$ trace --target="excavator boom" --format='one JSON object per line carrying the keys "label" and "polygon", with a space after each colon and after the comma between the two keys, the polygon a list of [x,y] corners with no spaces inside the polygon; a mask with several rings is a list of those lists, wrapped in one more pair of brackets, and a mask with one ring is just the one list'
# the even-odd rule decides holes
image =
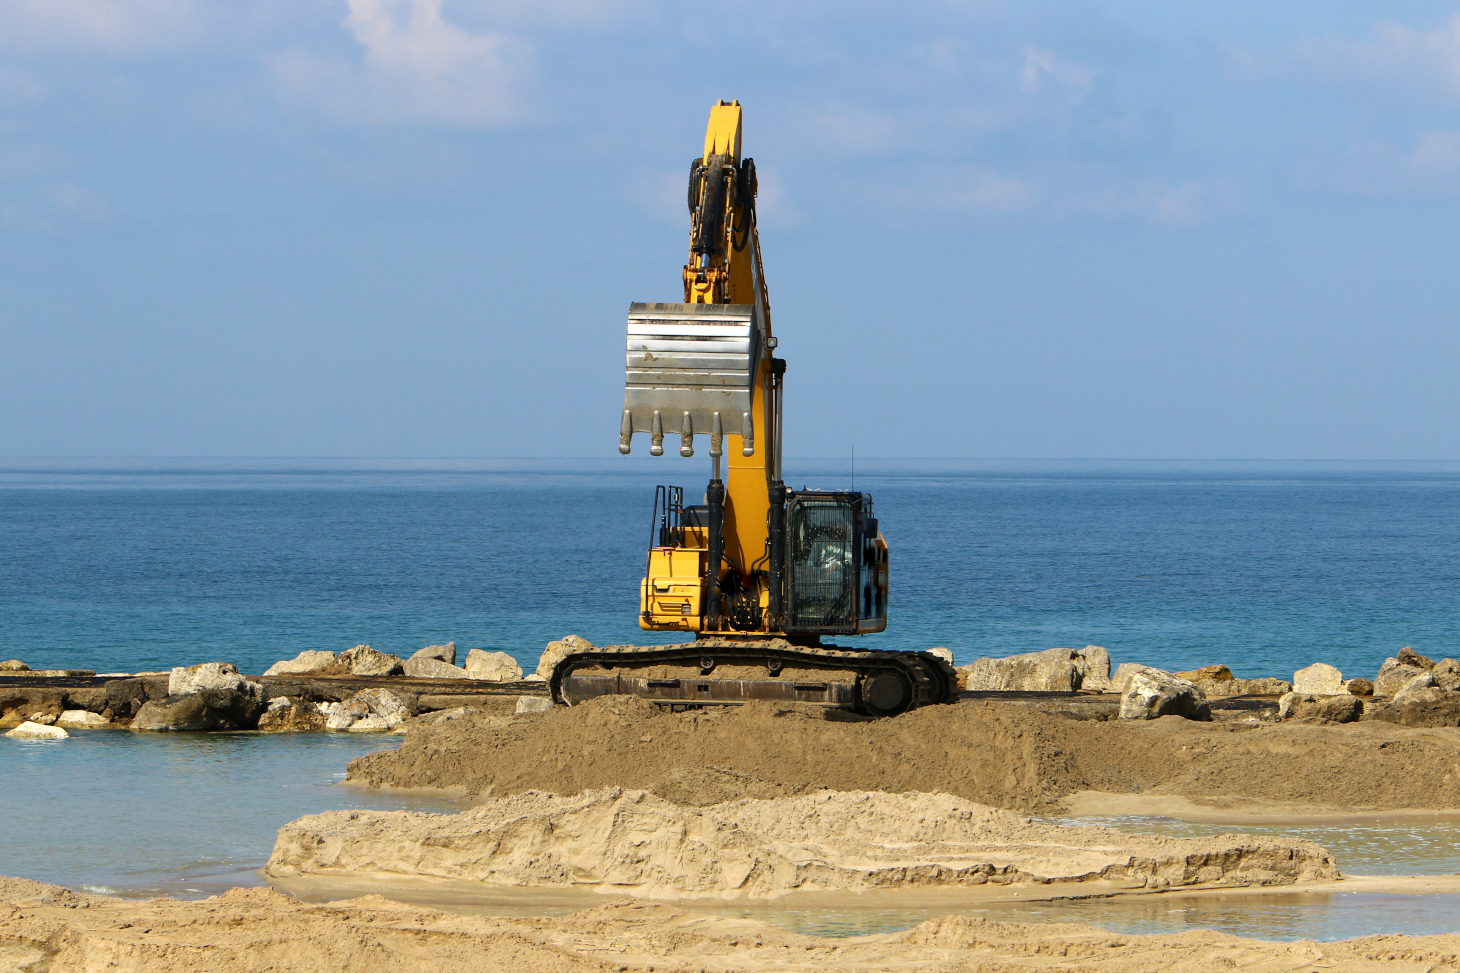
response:
{"label": "excavator boom", "polygon": [[618,646],[577,653],[560,661],[552,677],[553,694],[564,703],[607,693],[631,692],[672,706],[725,705],[756,698],[796,699],[883,715],[956,697],[956,678],[947,663],[927,653],[871,652],[821,645],[822,636],[870,634],[886,629],[889,554],[869,495],[849,491],[788,491],[782,479],[782,399],[787,362],[777,357],[756,221],[757,181],[754,160],[742,156],[742,111],[738,102],[720,102],[712,108],[701,155],[691,163],[687,199],[691,219],[688,255],[682,271],[683,303],[632,303],[628,314],[624,403],[618,449],[628,455],[638,434],[648,435],[650,454],[663,456],[666,436],[684,459],[694,456],[700,436],[708,441],[711,472],[702,504],[686,504],[681,487],[658,488],[651,541],[640,591],[640,627],[693,634],[696,641],[674,646]]}

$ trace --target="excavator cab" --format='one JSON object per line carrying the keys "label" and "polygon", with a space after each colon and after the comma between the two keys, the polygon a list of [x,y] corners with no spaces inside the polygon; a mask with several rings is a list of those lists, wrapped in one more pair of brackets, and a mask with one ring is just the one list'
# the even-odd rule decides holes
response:
{"label": "excavator cab", "polygon": [[[764,558],[747,574],[724,568],[715,582],[717,601],[725,614],[721,622],[729,631],[777,634],[804,641],[827,635],[859,635],[885,631],[887,617],[888,547],[881,535],[870,495],[858,492],[785,490],[781,518],[785,525],[783,542],[778,544],[773,530]],[[685,505],[683,487],[662,485],[656,490],[649,552],[641,592],[641,627],[651,630],[705,631],[712,515],[710,505]]]}

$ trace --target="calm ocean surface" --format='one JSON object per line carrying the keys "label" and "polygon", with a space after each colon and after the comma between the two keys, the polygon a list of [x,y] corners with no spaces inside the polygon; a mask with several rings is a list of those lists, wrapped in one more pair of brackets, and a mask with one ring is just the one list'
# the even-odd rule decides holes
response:
{"label": "calm ocean surface", "polygon": [[[255,673],[306,648],[341,650],[361,642],[402,654],[439,641],[510,652],[530,669],[547,641],[574,632],[600,644],[653,639],[636,628],[637,599],[655,482],[673,482],[697,493],[705,473],[699,461],[360,462],[341,461],[33,463],[0,467],[0,658],[19,657],[33,666],[132,672],[221,659]],[[1115,659],[1179,669],[1221,661],[1240,676],[1279,675],[1321,659],[1355,675],[1372,675],[1383,658],[1406,644],[1432,656],[1460,655],[1460,464],[862,462],[855,485],[873,494],[893,558],[890,630],[852,643],[891,648],[951,647],[957,659],[1101,643]],[[790,484],[846,488],[846,464],[790,463]]]}

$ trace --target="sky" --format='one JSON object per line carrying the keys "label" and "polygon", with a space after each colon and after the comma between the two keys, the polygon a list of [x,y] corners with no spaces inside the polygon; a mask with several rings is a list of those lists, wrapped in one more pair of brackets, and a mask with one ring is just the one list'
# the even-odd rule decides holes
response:
{"label": "sky", "polygon": [[1221,459],[1460,459],[1460,4],[1432,2],[960,2],[531,0],[0,0],[0,457],[604,457],[616,455],[628,303],[680,299],[688,230],[683,187],[712,103],[733,97],[745,106],[744,148],[760,171],[759,218],[779,354],[787,359],[786,454],[800,456]]}

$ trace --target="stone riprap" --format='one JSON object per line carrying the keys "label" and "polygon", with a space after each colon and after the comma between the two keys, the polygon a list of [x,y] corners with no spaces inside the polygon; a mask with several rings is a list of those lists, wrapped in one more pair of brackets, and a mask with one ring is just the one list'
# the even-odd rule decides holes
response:
{"label": "stone riprap", "polygon": [[444,644],[427,646],[413,653],[410,658],[428,658],[436,660],[455,667],[457,656],[456,642],[452,641]]}
{"label": "stone riprap", "polygon": [[336,666],[338,656],[333,651],[307,650],[300,653],[292,660],[282,660],[274,664],[265,671],[264,676],[310,673],[333,670]]}
{"label": "stone riprap", "polygon": [[1210,706],[1202,690],[1193,682],[1162,670],[1146,667],[1139,671],[1131,672],[1124,681],[1119,714],[1119,719],[1154,719],[1168,715],[1178,715],[1189,719],[1210,720]]}
{"label": "stone riprap", "polygon": [[957,669],[960,688],[969,691],[1069,692],[1079,690],[1104,692],[1110,689],[1109,655],[1103,647],[1088,646],[1084,649],[1057,648],[1005,657],[983,657]]}
{"label": "stone riprap", "polygon": [[492,652],[480,649],[472,649],[468,654],[465,667],[468,677],[485,681],[502,682],[514,682],[523,679],[523,671],[519,663],[507,653],[498,651]]}
{"label": "stone riprap", "polygon": [[1326,663],[1315,663],[1307,667],[1296,671],[1293,676],[1293,692],[1316,695],[1339,695],[1347,692],[1345,681],[1340,670]]}
{"label": "stone riprap", "polygon": [[593,644],[575,634],[571,634],[562,639],[548,643],[538,662],[535,673],[544,679],[550,679],[554,667],[566,656],[575,652],[590,650],[594,648]]}

